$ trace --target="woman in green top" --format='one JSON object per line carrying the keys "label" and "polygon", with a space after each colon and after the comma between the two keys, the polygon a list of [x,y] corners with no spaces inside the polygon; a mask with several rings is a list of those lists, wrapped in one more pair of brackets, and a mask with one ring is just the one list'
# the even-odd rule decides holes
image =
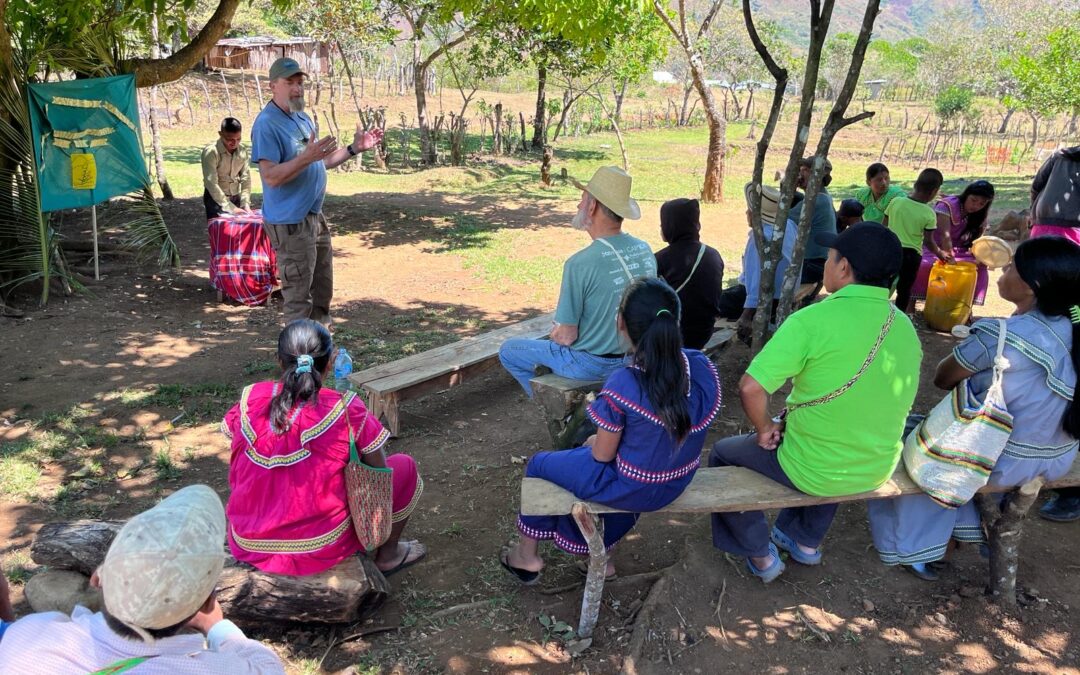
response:
{"label": "woman in green top", "polygon": [[890,185],[890,176],[888,167],[881,163],[873,163],[866,170],[866,187],[856,190],[855,197],[864,207],[863,220],[881,223],[884,219],[885,211],[893,199],[905,195],[904,191],[900,187]]}

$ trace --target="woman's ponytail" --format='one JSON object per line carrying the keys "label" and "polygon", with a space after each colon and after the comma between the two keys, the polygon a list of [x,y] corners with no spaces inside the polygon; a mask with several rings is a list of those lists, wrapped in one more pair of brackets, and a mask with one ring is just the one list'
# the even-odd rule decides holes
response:
{"label": "woman's ponytail", "polygon": [[322,385],[322,374],[327,367],[332,349],[332,342],[329,332],[322,324],[309,320],[297,320],[288,324],[279,336],[277,355],[283,370],[280,382],[280,390],[272,399],[270,409],[271,426],[275,433],[285,433],[289,427],[288,415],[295,405],[311,400],[316,397]]}
{"label": "woman's ponytail", "polygon": [[683,344],[679,323],[680,306],[678,296],[663,280],[656,278],[643,278],[635,281],[625,292],[620,312],[634,348],[633,363],[641,369],[645,391],[657,415],[673,438],[682,443],[691,427],[687,398],[689,379],[682,351]]}

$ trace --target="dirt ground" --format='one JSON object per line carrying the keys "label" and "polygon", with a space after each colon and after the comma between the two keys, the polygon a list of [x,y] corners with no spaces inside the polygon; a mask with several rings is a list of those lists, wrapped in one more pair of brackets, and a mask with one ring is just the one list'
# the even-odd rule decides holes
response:
{"label": "dirt ground", "polygon": [[[507,374],[497,371],[459,388],[404,405],[402,435],[390,448],[417,458],[427,489],[407,533],[429,545],[428,560],[392,579],[393,597],[365,626],[247,625],[248,634],[272,645],[296,673],[334,672],[354,666],[359,672],[548,672],[615,673],[621,668],[637,623],[643,646],[638,672],[715,673],[725,665],[739,672],[989,672],[996,669],[1048,673],[1079,672],[1080,566],[1073,565],[1078,527],[1033,520],[1027,526],[1019,575],[1031,604],[1014,616],[1004,616],[982,598],[987,566],[975,551],[963,550],[936,586],[879,563],[872,548],[862,505],[844,505],[826,543],[822,568],[791,566],[780,582],[766,588],[710,545],[705,517],[646,516],[614,554],[621,579],[609,584],[593,647],[572,658],[554,630],[540,624],[541,614],[575,626],[582,592],[570,557],[550,551],[542,587],[521,590],[500,570],[495,555],[514,534],[513,521],[523,460],[549,443],[540,415]],[[0,320],[0,440],[13,445],[49,430],[74,440],[48,463],[35,496],[0,503],[0,539],[6,567],[34,572],[25,554],[36,530],[47,520],[127,517],[182,485],[204,481],[226,496],[227,446],[216,425],[242,385],[270,375],[281,304],[257,308],[216,304],[205,267],[209,256],[200,201],[180,200],[163,207],[184,255],[183,268],[165,273],[108,259],[112,271],[84,295],[55,299],[43,310],[27,309],[24,317]],[[584,244],[583,235],[566,226],[573,203],[559,213],[532,205],[430,195],[363,195],[329,202],[328,216],[336,229],[336,335],[361,354],[416,337],[445,340],[550,310],[555,294],[516,284],[487,284],[440,248],[442,220],[422,214],[453,211],[485,217],[497,209],[503,226],[521,229],[547,255],[562,257]],[[750,353],[738,344],[725,351],[720,362],[726,394],[724,410],[710,432],[715,439],[747,429],[734,389]],[[745,234],[739,214],[710,210],[703,238],[722,249],[738,249]],[[924,330],[924,384],[916,406],[924,411],[940,398],[926,376],[955,340]],[[632,231],[656,233],[655,215],[647,215]],[[657,603],[644,603],[654,583],[662,583]],[[357,639],[356,634],[382,627],[392,629]],[[23,612],[21,584],[13,590]]]}

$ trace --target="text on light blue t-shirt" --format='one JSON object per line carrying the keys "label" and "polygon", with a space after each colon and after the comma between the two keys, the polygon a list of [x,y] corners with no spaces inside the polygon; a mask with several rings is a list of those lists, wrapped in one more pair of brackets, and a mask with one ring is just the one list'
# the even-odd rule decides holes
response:
{"label": "text on light blue t-shirt", "polygon": [[[312,121],[302,112],[287,113],[271,101],[258,115],[252,127],[251,162],[256,165],[263,159],[278,163],[288,162],[302,152],[314,129]],[[310,213],[321,213],[326,184],[326,168],[321,160],[307,166],[288,182],[278,187],[269,186],[263,179],[263,201],[262,208],[264,221],[269,224],[291,224],[300,222]]]}

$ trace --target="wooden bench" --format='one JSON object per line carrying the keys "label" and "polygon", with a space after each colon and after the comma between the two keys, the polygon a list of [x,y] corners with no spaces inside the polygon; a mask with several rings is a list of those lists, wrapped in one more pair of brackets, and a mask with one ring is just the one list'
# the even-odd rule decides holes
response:
{"label": "wooden bench", "polygon": [[498,365],[498,352],[501,345],[509,338],[542,338],[550,333],[554,313],[549,313],[499,329],[471,337],[408,357],[351,374],[348,379],[361,394],[373,414],[384,420],[391,433],[396,436],[400,433],[399,407],[402,402],[463,384],[467,379]]}
{"label": "wooden bench", "polygon": [[[741,467],[700,468],[683,494],[658,513],[705,513],[776,509],[897,497],[903,495],[921,494],[922,490],[909,478],[901,465],[889,481],[874,491],[838,497],[815,497],[793,490],[749,469]],[[570,492],[546,480],[535,478],[523,478],[521,490],[521,514],[526,515],[572,515],[589,544],[590,554],[589,566],[578,630],[579,637],[590,637],[598,617],[606,566],[606,553],[603,543],[603,523],[597,514],[621,512],[602,504],[581,501]],[[1019,518],[1028,509],[1042,487],[1054,488],[1080,485],[1080,462],[1076,462],[1065,477],[1044,483],[1039,479],[1017,489],[1027,504],[1020,506]],[[991,559],[991,569],[1011,569],[1011,590],[1015,596],[1015,561],[996,561]],[[984,493],[1013,491],[989,486],[979,491]],[[992,535],[991,545],[992,556],[997,554]],[[1012,536],[1010,545],[1016,547],[1016,537]]]}
{"label": "wooden bench", "polygon": [[[575,435],[586,418],[585,407],[588,402],[589,395],[599,391],[603,384],[603,380],[576,380],[551,373],[535,376],[530,380],[534,399],[543,410],[554,449],[564,449],[572,447]],[[728,327],[728,322],[723,322],[723,327],[718,327],[702,350],[706,354],[713,359],[729,344],[735,335],[735,331]]]}

